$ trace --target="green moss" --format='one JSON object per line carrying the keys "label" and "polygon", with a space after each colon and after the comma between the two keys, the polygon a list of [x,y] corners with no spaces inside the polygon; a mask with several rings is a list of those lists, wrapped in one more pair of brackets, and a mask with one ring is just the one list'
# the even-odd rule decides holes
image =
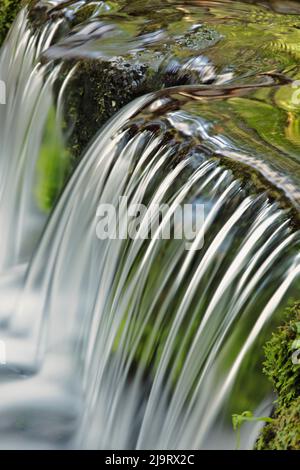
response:
{"label": "green moss", "polygon": [[256,444],[256,448],[260,450],[265,449],[283,450],[290,449],[300,449],[300,362],[292,360],[294,352],[299,349],[300,329],[300,302],[296,302],[292,307],[288,309],[288,320],[283,326],[279,327],[265,347],[265,352],[266,360],[264,364],[264,372],[271,381],[278,397],[274,414],[274,420],[264,428]]}
{"label": "green moss", "polygon": [[89,3],[80,8],[79,10],[72,21],[72,26],[74,26],[83,22],[89,19],[94,14],[97,5],[94,3],[89,4]]}
{"label": "green moss", "polygon": [[[66,114],[65,112],[66,128],[68,129],[72,128],[73,131],[69,140],[69,145],[75,158],[79,156],[95,134],[112,115],[126,104],[131,101],[139,94],[143,94],[144,90],[143,86],[145,79],[145,67],[138,65],[133,65],[120,58],[111,61],[80,60],[76,63],[77,69],[66,94],[65,105]],[[73,60],[65,63],[65,68],[62,78],[74,64]]]}
{"label": "green moss", "polygon": [[243,413],[239,414],[233,414],[232,417],[232,422],[234,431],[236,431],[237,435],[237,449],[241,448],[240,447],[240,434],[241,426],[246,422],[261,422],[272,423],[273,419],[269,417],[255,417],[252,412],[248,411],[244,411]]}
{"label": "green moss", "polygon": [[260,437],[256,445],[257,450],[300,450],[300,396],[298,399],[294,400],[290,406],[283,407],[279,413],[276,413],[275,419],[273,419],[272,423],[268,424],[264,427]]}
{"label": "green moss", "polygon": [[275,390],[278,395],[278,407],[289,406],[295,398],[300,396],[300,364],[293,364],[292,357],[294,350],[295,341],[300,338],[300,333],[299,329],[300,321],[300,302],[298,302],[292,307],[288,309],[288,320],[285,325],[279,327],[276,333],[273,333],[271,340],[265,345],[265,352],[266,360],[264,364],[264,372],[271,381]]}
{"label": "green moss", "polygon": [[26,2],[18,0],[1,0],[0,9],[0,45],[2,44],[7,34],[10,27],[18,12],[22,6]]}
{"label": "green moss", "polygon": [[[158,11],[141,2],[124,2],[120,1],[104,2],[90,1],[74,11],[70,9],[65,19],[65,30],[61,29],[61,40],[67,32],[80,30],[80,24],[88,20],[95,14],[99,21],[104,21],[109,17],[109,25],[113,24],[120,33],[124,35],[125,41],[134,40],[145,34],[152,34],[162,29],[166,29],[167,39],[140,50],[125,51],[119,55],[114,54],[96,58],[83,58],[79,49],[75,58],[66,59],[60,83],[75,64],[77,68],[73,78],[69,83],[66,100],[66,123],[71,125],[72,133],[68,143],[76,159],[95,134],[117,111],[137,97],[167,87],[199,82],[199,72],[190,70],[182,71],[179,64],[184,60],[193,57],[192,51],[198,52],[216,43],[221,37],[208,26],[200,25],[196,30],[191,31],[189,22],[183,21],[184,13],[170,6],[164,10],[158,1]],[[31,13],[32,21],[35,27],[44,14],[36,7]],[[178,59],[178,67],[165,68],[164,64],[171,58]],[[59,5],[50,11],[50,15],[65,15],[64,9]],[[90,41],[89,48],[96,50],[100,47],[97,41]],[[45,54],[45,59],[56,57],[57,51],[50,51],[50,55]]]}

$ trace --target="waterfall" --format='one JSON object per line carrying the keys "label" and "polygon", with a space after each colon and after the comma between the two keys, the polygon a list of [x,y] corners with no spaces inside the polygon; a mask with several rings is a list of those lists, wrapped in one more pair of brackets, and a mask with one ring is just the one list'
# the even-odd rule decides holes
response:
{"label": "waterfall", "polygon": [[[58,153],[64,155],[61,133],[61,109],[70,74],[55,99],[54,86],[60,71],[60,63],[40,63],[41,53],[50,47],[61,21],[46,23],[39,33],[32,33],[24,10],[18,17],[1,52],[0,77],[7,85],[5,106],[0,106],[0,216],[2,231],[0,251],[0,336],[6,347],[6,364],[1,365],[0,408],[0,447],[41,448],[182,449],[235,448],[235,436],[230,424],[235,401],[248,397],[255,411],[271,412],[272,393],[266,380],[258,371],[261,358],[259,351],[278,320],[289,295],[295,293],[300,272],[299,233],[293,226],[290,213],[269,197],[268,192],[249,191],[249,186],[222,161],[236,154],[242,162],[257,161],[247,148],[241,148],[232,140],[213,137],[206,116],[201,114],[202,99],[213,103],[214,97],[206,98],[207,88],[183,86],[142,96],[121,109],[98,133],[86,149],[76,169],[49,211],[42,210],[36,197],[37,173],[50,115],[54,112],[53,139],[59,142]],[[186,204],[204,207],[204,221],[193,239],[162,237],[165,227],[176,228],[174,213]],[[103,240],[99,235],[99,207],[109,206],[116,210],[116,227],[123,236],[115,237],[110,224]],[[126,200],[131,207],[143,204],[147,210],[140,216],[135,238],[126,237],[128,213],[122,202]],[[242,448],[252,448],[258,431],[256,424],[249,424],[242,436]],[[168,106],[176,93],[186,100],[187,105]],[[261,389],[252,397],[252,375],[256,376]],[[275,175],[266,162],[266,177]],[[155,234],[149,232],[149,221],[156,225]],[[242,96],[246,89],[236,87],[236,96]],[[286,195],[292,199],[295,193],[289,185]],[[261,82],[258,86],[266,90],[270,83]],[[188,222],[190,228],[194,225],[193,216]],[[282,188],[286,180],[279,178]],[[222,92],[230,94],[233,87]]]}
{"label": "waterfall", "polygon": [[[50,46],[57,24],[47,24],[42,33],[33,35],[28,26],[25,13],[21,12],[2,50],[0,63],[1,79],[6,85],[7,103],[1,106],[0,122],[1,146],[0,154],[1,176],[1,201],[0,212],[1,216],[2,238],[0,260],[2,270],[8,267],[17,265],[27,260],[40,233],[40,227],[44,224],[43,214],[39,213],[33,199],[33,191],[36,175],[36,165],[41,145],[46,120],[52,104],[51,88],[58,70],[51,72],[45,81],[46,66],[42,66],[39,61],[39,57],[42,51]],[[26,246],[28,239],[32,239],[30,246]]]}

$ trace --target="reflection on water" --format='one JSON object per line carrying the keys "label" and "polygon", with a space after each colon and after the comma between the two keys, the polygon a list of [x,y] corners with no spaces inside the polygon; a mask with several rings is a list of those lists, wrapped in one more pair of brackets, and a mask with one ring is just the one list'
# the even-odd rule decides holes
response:
{"label": "reflection on water", "polygon": [[[269,190],[272,186],[283,192],[298,210],[300,201],[299,183],[300,179],[299,150],[300,141],[292,131],[288,133],[291,116],[284,108],[284,102],[276,107],[270,103],[279,95],[284,96],[284,92],[289,96],[293,91],[291,84],[282,84],[274,79],[269,86],[264,85],[263,78],[260,83],[241,86],[236,88],[230,87],[199,88],[195,87],[180,87],[171,89],[164,94],[168,97],[162,101],[161,106],[156,105],[155,114],[157,119],[160,110],[178,109],[177,114],[168,120],[172,128],[178,129],[181,134],[192,136],[195,140],[195,144],[203,147],[209,152],[222,157],[229,164],[238,162],[256,170],[269,184]],[[257,180],[252,182],[256,188],[267,189],[268,185]],[[273,197],[278,200],[280,193],[274,192]],[[184,126],[180,123],[184,116]],[[151,116],[151,107],[147,113]]]}
{"label": "reflection on water", "polygon": [[[0,405],[0,443],[1,447],[50,448],[232,448],[236,445],[230,415],[247,410],[266,415],[272,411],[271,387],[261,372],[263,344],[282,317],[284,306],[299,295],[299,233],[295,229],[300,202],[299,127],[299,103],[298,96],[300,19],[297,2],[167,1],[106,1],[40,1],[29,17],[41,31],[33,35],[22,11],[0,56],[1,77],[8,77],[11,92],[7,108],[0,110],[2,138],[0,192],[0,217],[5,230],[0,253],[0,340],[5,341],[7,362],[1,370]],[[205,207],[205,223],[194,243],[205,238],[203,250],[187,251],[182,240],[98,240],[95,235],[96,213],[99,203],[119,204],[119,196],[126,195],[132,203],[168,203],[173,211],[177,204],[202,202]],[[96,118],[102,100],[107,111],[107,92],[114,84],[115,63],[122,64],[122,72],[138,65],[141,73],[134,76],[133,91],[121,90],[122,99],[104,117],[116,116],[101,130]],[[65,118],[69,114],[81,124],[88,120],[92,128],[80,162],[70,154],[74,149],[68,141],[62,150],[61,127],[68,138],[79,126]],[[243,429],[242,448],[252,447],[259,430],[253,423]],[[95,68],[85,68],[87,82],[76,81],[84,60]],[[96,92],[101,101],[83,106]],[[74,104],[69,101],[75,87],[80,99]],[[125,224],[125,215],[119,211],[118,225]],[[165,224],[170,214],[165,212],[160,223]],[[10,130],[13,122],[18,124],[15,135]]]}

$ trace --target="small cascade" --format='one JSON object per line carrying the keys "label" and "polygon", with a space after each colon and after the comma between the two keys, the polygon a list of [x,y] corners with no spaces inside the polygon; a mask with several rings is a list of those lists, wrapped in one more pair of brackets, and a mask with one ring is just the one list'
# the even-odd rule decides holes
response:
{"label": "small cascade", "polygon": [[[33,33],[25,10],[21,11],[13,26],[0,54],[0,78],[6,85],[6,105],[0,107],[0,218],[2,233],[0,252],[0,341],[5,344],[6,360],[0,370],[0,446],[4,448],[165,449],[233,449],[236,440],[231,421],[232,414],[247,409],[266,416],[272,412],[272,389],[261,371],[263,345],[281,319],[288,300],[298,296],[300,267],[300,235],[295,216],[299,203],[297,145],[284,145],[278,139],[273,146],[259,128],[249,131],[252,115],[247,114],[247,106],[268,108],[270,96],[291,86],[288,76],[264,70],[254,78],[227,76],[224,68],[210,66],[217,49],[210,50],[210,60],[188,59],[183,63],[200,67],[203,83],[183,84],[142,95],[123,107],[94,135],[70,176],[70,145],[63,138],[64,116],[69,87],[77,68],[72,66],[61,80],[64,57],[56,56],[57,50],[67,51],[65,40],[76,58],[76,35],[55,42],[64,19],[57,15]],[[241,448],[252,449],[259,431],[257,423],[246,424],[241,436]],[[106,11],[104,1],[94,16]],[[111,47],[101,35],[96,39]]]}

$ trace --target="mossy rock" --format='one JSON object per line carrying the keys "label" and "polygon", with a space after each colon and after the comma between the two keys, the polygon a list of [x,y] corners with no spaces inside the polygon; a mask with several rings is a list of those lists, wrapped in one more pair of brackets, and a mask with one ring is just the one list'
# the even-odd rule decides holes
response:
{"label": "mossy rock", "polygon": [[[205,24],[198,25],[196,29],[190,29],[190,23],[181,26],[182,12],[170,5],[160,14],[161,5],[157,2],[159,12],[138,2],[120,1],[101,2],[93,1],[87,2],[75,11],[66,3],[51,9],[42,2],[37,2],[29,15],[35,29],[48,18],[63,18],[64,22],[60,29],[60,38],[56,37],[52,47],[44,54],[44,60],[63,60],[64,64],[57,90],[59,90],[63,80],[74,65],[77,67],[67,89],[65,110],[66,128],[72,129],[69,145],[75,159],[80,156],[91,139],[107,120],[124,106],[139,96],[167,87],[202,82],[197,66],[181,67],[182,64],[199,57],[201,51],[214,44],[220,39],[220,35]],[[107,53],[102,50],[102,41],[98,43],[97,34],[85,33],[85,27],[92,31],[100,25],[104,24],[115,29],[114,34],[118,40],[120,34],[120,48],[114,46],[113,50]],[[160,35],[161,27],[166,30],[164,40],[145,43],[145,47],[130,48],[142,36]]]}
{"label": "mossy rock", "polygon": [[288,309],[288,319],[284,326],[279,327],[265,347],[266,360],[264,364],[264,371],[271,381],[278,397],[272,423],[265,426],[256,444],[256,448],[260,450],[300,450],[300,359],[293,360],[297,353],[300,349],[300,302],[296,302],[292,307]]}
{"label": "mossy rock", "polygon": [[192,83],[192,75],[182,74],[179,70],[161,72],[145,62],[136,63],[122,57],[117,57],[111,60],[91,60],[87,59],[75,61],[66,61],[63,76],[76,64],[77,68],[68,90],[65,103],[67,128],[71,124],[73,131],[69,142],[72,153],[76,159],[80,156],[86,146],[101,127],[117,112],[123,107],[138,97],[164,88]]}
{"label": "mossy rock", "polygon": [[288,320],[285,325],[281,326],[272,336],[271,340],[265,345],[265,352],[266,360],[264,364],[264,371],[271,381],[278,396],[278,406],[289,406],[293,400],[300,396],[300,364],[294,364],[292,360],[292,356],[296,349],[300,349],[300,343],[298,348],[296,347],[298,339],[300,341],[300,302],[298,302],[292,307],[288,309]]}
{"label": "mossy rock", "polygon": [[77,68],[66,96],[65,107],[65,111],[66,129],[73,129],[69,141],[69,145],[75,159],[74,164],[86,146],[94,135],[113,114],[137,96],[142,93],[141,88],[145,89],[145,68],[141,65],[133,66],[121,58],[117,58],[112,61],[98,61],[90,60],[66,61],[63,76],[76,64]]}

